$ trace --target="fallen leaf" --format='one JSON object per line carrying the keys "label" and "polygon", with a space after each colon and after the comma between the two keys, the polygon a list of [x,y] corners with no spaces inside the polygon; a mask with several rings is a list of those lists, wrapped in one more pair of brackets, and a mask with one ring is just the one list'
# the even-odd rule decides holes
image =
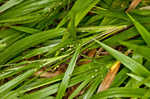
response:
{"label": "fallen leaf", "polygon": [[120,67],[120,63],[121,65],[120,61],[119,61],[115,62],[115,63],[111,68],[104,79],[99,87],[97,92],[100,92],[105,90],[109,88],[111,84],[114,79],[116,74],[118,71]]}
{"label": "fallen leaf", "polygon": [[133,0],[129,7],[126,11],[127,12],[128,12],[137,7],[137,5],[143,0]]}
{"label": "fallen leaf", "polygon": [[[39,75],[40,77],[47,78],[51,78],[56,76],[60,74],[61,72],[60,71],[52,72],[44,72],[41,70],[35,73],[36,77],[37,76]],[[42,74],[42,72],[43,72],[43,73]]]}

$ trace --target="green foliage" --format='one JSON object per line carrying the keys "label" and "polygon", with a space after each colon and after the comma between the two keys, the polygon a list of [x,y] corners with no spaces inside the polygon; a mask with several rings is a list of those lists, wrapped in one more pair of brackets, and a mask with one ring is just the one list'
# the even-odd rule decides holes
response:
{"label": "green foliage", "polygon": [[66,71],[64,75],[64,78],[63,78],[59,88],[58,93],[56,97],[56,99],[61,99],[63,97],[69,82],[71,76],[73,71],[74,71],[74,69],[78,56],[80,52],[80,45],[76,50],[76,51],[73,56],[70,62]]}
{"label": "green foliage", "polygon": [[117,51],[102,43],[96,40],[95,41],[108,51],[108,52],[118,60],[125,66],[133,72],[137,74],[142,76],[147,77],[150,73],[144,66],[137,62],[125,55],[120,52]]}
{"label": "green foliage", "polygon": [[127,14],[129,17],[133,22],[135,26],[143,38],[147,44],[148,45],[150,45],[150,40],[149,42],[150,34],[139,22],[138,22],[131,17],[133,16],[131,16],[128,14]]}
{"label": "green foliage", "polygon": [[110,89],[106,91],[104,91],[94,96],[93,99],[100,99],[105,98],[120,97],[134,97],[141,98],[145,93],[146,92],[149,90],[142,88],[113,88],[111,89]]}
{"label": "green foliage", "polygon": [[[125,10],[129,7],[131,0],[0,0],[0,74],[0,99],[54,99],[75,99],[73,98],[82,99],[105,99],[103,98],[117,99],[125,97],[137,99],[149,99],[150,87],[149,79],[150,69],[149,65],[150,61],[150,47],[149,49],[150,41],[150,12],[150,8],[149,7],[150,3],[148,0],[144,0],[134,9],[126,13]],[[114,62],[115,61],[121,61],[121,66],[110,86],[107,90],[97,93],[99,86],[106,76]],[[92,49],[96,49],[96,54],[95,52],[91,58],[90,52]],[[122,54],[129,50],[132,52],[127,56]],[[102,51],[98,48],[104,48]],[[70,89],[75,89],[70,91]]]}

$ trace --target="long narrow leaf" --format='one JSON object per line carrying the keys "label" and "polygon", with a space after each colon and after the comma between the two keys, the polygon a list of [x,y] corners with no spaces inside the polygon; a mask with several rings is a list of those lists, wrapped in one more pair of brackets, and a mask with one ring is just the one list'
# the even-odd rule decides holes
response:
{"label": "long narrow leaf", "polygon": [[18,41],[14,44],[6,49],[4,52],[0,53],[0,57],[1,61],[0,59],[0,64],[3,64],[8,61],[8,60],[12,58],[21,52],[31,47],[41,43],[49,39],[50,39],[61,36],[64,31],[64,29],[58,29],[60,30],[54,29],[53,30],[49,30],[49,31],[42,32],[29,36]]}
{"label": "long narrow leaf", "polygon": [[118,51],[115,50],[108,46],[103,43],[99,42],[100,41],[94,40],[104,48],[113,56],[123,64],[125,65],[123,66],[125,66],[133,72],[137,74],[145,77],[149,75],[150,73],[144,66],[134,60],[127,56]]}
{"label": "long narrow leaf", "polygon": [[140,98],[146,93],[147,89],[141,88],[111,88],[113,89],[109,89],[100,93],[96,94],[92,99],[102,99],[105,98],[103,99],[107,98],[120,97],[135,97]]}
{"label": "long narrow leaf", "polygon": [[7,83],[3,84],[5,85],[0,86],[0,95],[1,97],[5,94],[10,90],[14,88],[19,84],[32,75],[36,70],[37,69],[32,69],[24,73],[16,78],[15,78]]}
{"label": "long narrow leaf", "polygon": [[74,69],[76,63],[80,50],[80,45],[76,50],[76,51],[73,56],[66,71],[63,79],[59,87],[58,93],[57,94],[56,99],[61,99],[63,97],[67,87],[69,83],[70,78]]}
{"label": "long narrow leaf", "polygon": [[68,99],[72,99],[77,95],[78,95],[81,90],[90,82],[91,78],[87,78],[87,80],[86,80],[81,84],[80,85],[71,95],[71,97],[70,95]]}
{"label": "long narrow leaf", "polygon": [[132,49],[137,53],[141,55],[147,59],[150,60],[150,48],[146,46],[142,46],[131,43],[127,42],[119,42],[122,44]]}
{"label": "long narrow leaf", "polygon": [[139,22],[134,19],[131,15],[127,14],[134,24],[137,30],[138,30],[140,34],[143,38],[147,44],[149,47],[150,45],[150,39],[149,41],[150,37],[150,32],[147,31]]}
{"label": "long narrow leaf", "polygon": [[23,1],[25,0],[10,0],[8,1],[0,7],[0,13],[18,4],[22,2]]}

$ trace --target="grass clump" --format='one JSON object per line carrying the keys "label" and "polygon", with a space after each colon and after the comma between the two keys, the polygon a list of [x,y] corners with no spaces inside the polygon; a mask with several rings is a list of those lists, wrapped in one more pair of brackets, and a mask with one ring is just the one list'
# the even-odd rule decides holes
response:
{"label": "grass clump", "polygon": [[0,99],[75,99],[118,99],[123,98],[146,99],[150,97],[150,88],[149,78],[150,70],[149,65],[150,59],[149,55],[150,35],[150,1],[148,0],[0,0],[0,75]]}

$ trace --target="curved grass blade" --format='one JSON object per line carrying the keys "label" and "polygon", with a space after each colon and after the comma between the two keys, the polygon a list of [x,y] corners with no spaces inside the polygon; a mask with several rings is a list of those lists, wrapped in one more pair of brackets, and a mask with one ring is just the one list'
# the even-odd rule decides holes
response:
{"label": "curved grass blade", "polygon": [[102,79],[101,75],[97,75],[99,76],[97,77],[93,80],[93,82],[88,90],[83,97],[83,99],[91,99],[91,98],[98,87],[100,83],[102,80]]}
{"label": "curved grass blade", "polygon": [[[27,95],[39,97],[43,98],[42,99],[46,96],[52,95],[53,94],[57,92],[59,88],[60,83],[56,83],[54,84],[53,84],[50,86],[43,89],[37,91],[30,94],[25,94]],[[77,75],[72,78],[71,79],[69,83],[68,88],[77,84],[86,80],[88,78],[86,77],[91,78],[93,74],[93,70],[91,73],[86,73],[85,75],[85,73]],[[47,86],[49,82],[48,81],[50,81],[50,78],[49,80],[48,78],[47,82]],[[61,78],[59,78],[60,81],[63,77],[62,76],[64,75],[61,75]],[[55,81],[52,82],[56,82],[59,80],[56,81],[56,78]],[[45,80],[41,81],[42,82]],[[31,87],[30,85],[29,88]],[[51,80],[52,81],[52,78]]]}
{"label": "curved grass blade", "polygon": [[68,99],[72,99],[77,95],[78,95],[83,88],[90,82],[91,78],[87,78],[83,83],[81,83],[79,87],[70,95]]}
{"label": "curved grass blade", "polygon": [[136,74],[128,73],[126,74],[131,77],[137,81],[139,83],[135,83],[139,85],[136,85],[134,83],[134,86],[138,86],[137,87],[143,84],[144,84],[148,87],[150,87],[150,82],[149,84],[150,78],[150,77],[144,78],[140,76],[134,75]]}
{"label": "curved grass blade", "polygon": [[150,32],[149,32],[137,21],[129,14],[127,12],[127,14],[134,24],[136,28],[139,32],[140,34],[143,38],[144,39],[148,46],[150,46]]}
{"label": "curved grass blade", "polygon": [[[23,89],[24,91],[23,92],[31,91],[32,90],[38,88],[42,86],[47,85],[58,82],[58,81],[62,80],[62,79],[64,76],[64,74],[61,74],[57,76],[50,79],[48,78],[42,78],[36,81],[36,83],[32,83],[28,85],[25,85],[27,86]],[[87,66],[83,65],[85,66],[77,67],[72,75],[72,76],[76,76],[76,77],[79,78],[85,78],[86,80],[87,76],[88,75],[94,72],[94,70],[92,69],[95,69],[90,66],[92,65],[85,65]],[[91,76],[88,76],[89,79],[92,75],[89,75]],[[80,77],[77,77],[77,75],[79,75],[78,76]]]}
{"label": "curved grass blade", "polygon": [[77,26],[80,22],[91,9],[100,1],[98,0],[93,0],[95,1],[91,0],[87,0],[86,2],[83,0],[77,0],[70,11],[66,17],[64,17],[64,18],[59,24],[57,27],[58,28],[64,25],[69,19],[68,17],[71,15],[71,17],[73,13],[76,13],[75,22],[75,26]]}
{"label": "curved grass blade", "polygon": [[49,51],[53,49],[54,48],[56,48],[54,47],[58,45],[56,44],[52,44],[48,46],[46,46],[39,48],[29,51],[26,55],[22,56],[20,56],[8,62],[11,63],[16,62],[24,59],[28,59],[34,56],[39,55],[40,55]]}
{"label": "curved grass blade", "polygon": [[92,99],[101,99],[106,98],[121,97],[134,97],[141,98],[143,95],[144,97],[144,95],[147,91],[147,89],[141,88],[111,88],[113,89],[109,89],[105,91],[103,91],[95,95]]}
{"label": "curved grass blade", "polygon": [[19,26],[9,26],[10,28],[23,32],[31,34],[35,33],[39,33],[41,31],[39,30],[27,27]]}
{"label": "curved grass blade", "polygon": [[0,24],[4,24],[5,26],[5,24],[9,26],[8,23],[12,25],[13,24],[22,24],[29,23],[33,22],[37,20],[42,16],[38,15],[33,15],[35,16],[31,15],[33,16],[29,15],[27,16],[21,16],[16,18],[12,18],[8,19],[0,20]]}
{"label": "curved grass blade", "polygon": [[1,53],[0,52],[0,57],[1,61],[0,59],[0,64],[3,64],[7,62],[7,61],[23,51],[31,47],[41,43],[49,39],[50,39],[61,36],[65,31],[64,29],[54,29],[52,30],[47,31],[43,32],[42,32],[29,36],[18,41],[14,44],[9,47],[4,51]]}
{"label": "curved grass blade", "polygon": [[126,42],[121,41],[120,43],[123,45],[124,45],[132,49],[137,53],[141,55],[147,59],[150,60],[150,51],[149,53],[150,49],[150,48],[146,46],[142,46],[138,45],[132,43]]}
{"label": "curved grass blade", "polygon": [[57,99],[61,99],[64,95],[65,92],[70,80],[70,78],[74,69],[78,56],[80,52],[80,46],[78,47],[77,48],[72,58],[66,71],[63,79],[62,80],[61,84],[60,84],[56,98]]}
{"label": "curved grass blade", "polygon": [[26,72],[21,75],[20,75],[16,78],[15,78],[7,83],[3,84],[5,85],[0,86],[0,95],[1,97],[12,89],[14,88],[19,84],[32,75],[36,70],[37,69],[32,69]]}
{"label": "curved grass blade", "polygon": [[105,49],[113,56],[118,60],[125,66],[133,72],[144,77],[148,77],[146,76],[150,75],[150,72],[142,65],[129,57],[125,55],[120,52],[115,50],[108,46],[103,43],[102,43],[97,40],[94,40]]}
{"label": "curved grass blade", "polygon": [[4,71],[4,73],[0,73],[0,80],[7,78],[19,73],[19,72],[24,71],[28,69],[31,69],[36,66],[36,67],[40,64],[38,63],[32,63],[34,64],[30,64],[23,67],[15,68],[11,69],[7,71]]}
{"label": "curved grass blade", "polygon": [[119,87],[128,77],[127,73],[129,72],[129,69],[128,69],[124,67],[121,71],[120,69],[120,72],[117,74],[110,87],[112,88],[115,87]]}
{"label": "curved grass blade", "polygon": [[25,0],[10,0],[8,1],[0,7],[0,13],[1,13],[14,6],[22,2],[23,1]]}

